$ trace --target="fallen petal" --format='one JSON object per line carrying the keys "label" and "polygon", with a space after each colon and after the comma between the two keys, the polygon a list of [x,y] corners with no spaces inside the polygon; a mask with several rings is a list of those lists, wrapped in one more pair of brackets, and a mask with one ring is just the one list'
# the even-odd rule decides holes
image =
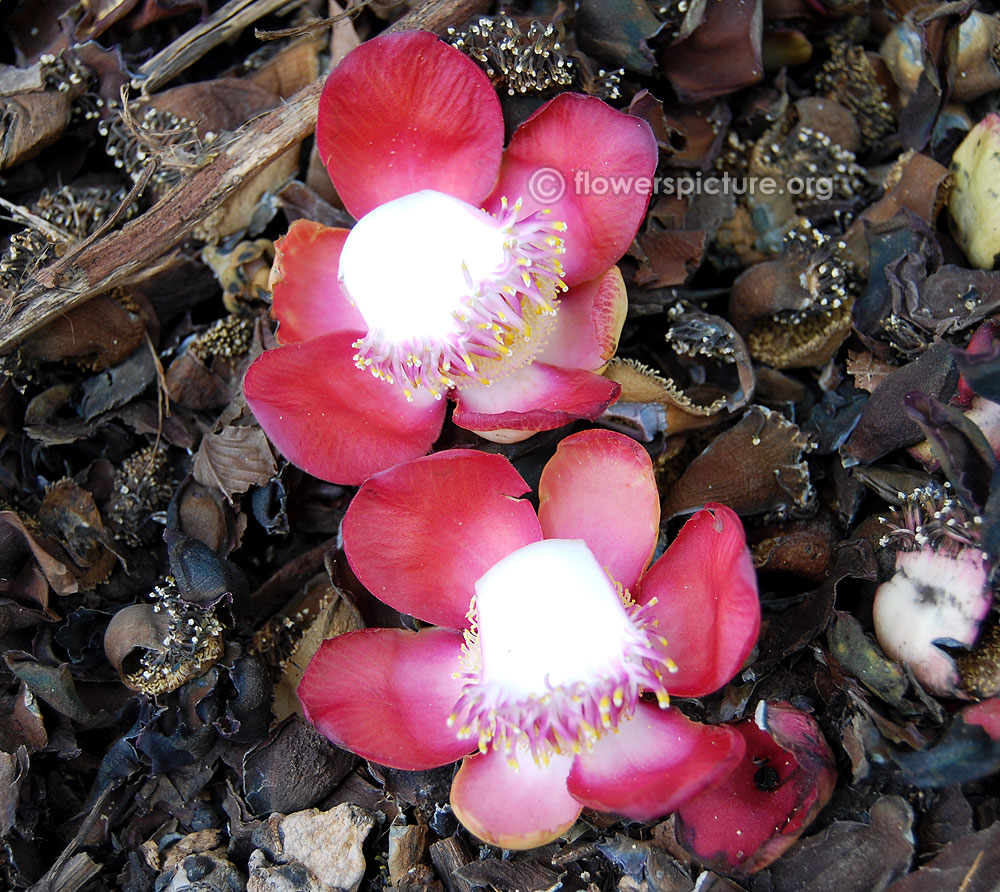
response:
{"label": "fallen petal", "polygon": [[813,718],[786,704],[760,702],[755,719],[735,726],[747,741],[744,760],[717,786],[683,806],[678,811],[678,835],[683,845],[707,867],[727,872],[753,873],[775,860],[802,834],[831,796],[836,779],[834,759]]}

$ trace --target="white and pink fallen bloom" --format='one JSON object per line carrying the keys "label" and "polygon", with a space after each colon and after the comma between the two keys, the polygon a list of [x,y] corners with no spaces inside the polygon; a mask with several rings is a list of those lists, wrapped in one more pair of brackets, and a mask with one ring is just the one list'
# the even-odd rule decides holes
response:
{"label": "white and pink fallen bloom", "polygon": [[[331,741],[372,761],[405,770],[427,769],[463,759],[452,786],[451,805],[464,826],[482,840],[511,849],[542,845],[568,830],[585,807],[646,821],[672,812],[732,776],[752,775],[759,745],[737,726],[700,724],[687,718],[668,698],[706,696],[736,675],[754,647],[760,627],[760,607],[754,571],[739,518],[725,506],[710,505],[690,518],[668,549],[650,568],[659,528],[659,501],[650,458],[637,442],[617,433],[592,429],[564,439],[540,476],[538,512],[521,496],[530,489],[504,457],[456,449],[423,457],[375,475],[360,488],[343,523],[344,552],[359,580],[383,602],[432,626],[415,631],[370,628],[327,640],[313,658],[298,691],[306,715]],[[793,841],[806,825],[795,816],[825,802],[832,784],[809,764],[799,771],[777,769],[783,820],[748,803],[740,824],[761,844],[779,835]]]}
{"label": "white and pink fallen bloom", "polygon": [[[579,194],[572,187],[580,170],[607,177],[650,178],[656,170],[657,147],[649,125],[594,98],[566,92],[549,101],[517,129],[505,149],[501,106],[488,77],[469,58],[427,32],[408,32],[374,38],[348,54],[330,74],[321,97],[317,127],[318,149],[345,208],[359,221],[350,231],[297,220],[279,243],[272,273],[273,305],[281,347],[264,353],[247,372],[244,392],[260,424],[288,460],[314,475],[340,484],[359,484],[373,473],[427,453],[440,434],[449,398],[455,402],[454,423],[490,439],[509,442],[580,419],[594,419],[618,397],[618,385],[599,374],[615,352],[627,306],[626,288],[615,264],[628,248],[644,216],[649,198],[647,193]],[[546,175],[546,195],[533,195],[532,176]]]}

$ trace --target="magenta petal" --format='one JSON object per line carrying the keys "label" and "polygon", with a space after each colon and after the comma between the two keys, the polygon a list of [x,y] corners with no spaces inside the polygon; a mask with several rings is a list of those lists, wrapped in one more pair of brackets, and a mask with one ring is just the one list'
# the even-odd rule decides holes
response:
{"label": "magenta petal", "polygon": [[499,180],[485,205],[489,211],[497,211],[504,195],[512,202],[522,198],[526,213],[550,207],[553,219],[567,223],[564,263],[567,284],[574,285],[598,277],[617,262],[631,244],[647,208],[658,157],[657,147],[649,123],[614,109],[598,99],[565,92],[544,105],[516,130],[505,152]]}
{"label": "magenta petal", "polygon": [[340,484],[358,485],[371,474],[426,453],[440,433],[446,405],[425,394],[415,394],[413,402],[407,402],[399,390],[354,367],[354,343],[360,332],[338,331],[263,353],[250,367],[244,381],[244,392],[251,409],[267,435],[289,461],[316,477]]}
{"label": "magenta petal", "polygon": [[626,288],[620,271],[616,265],[595,279],[576,285],[562,297],[554,326],[536,360],[551,365],[600,371],[615,354],[627,312],[628,300]]}
{"label": "magenta petal", "polygon": [[710,505],[690,518],[666,551],[641,580],[636,602],[647,605],[655,596],[656,604],[650,607],[650,615],[659,620],[655,631],[667,639],[666,654],[675,661],[679,670],[666,680],[671,694],[679,696],[702,696],[716,690],[731,679],[743,664],[755,644],[760,628],[760,606],[755,573],[740,519],[731,509],[720,505]]}
{"label": "magenta petal", "polygon": [[959,713],[964,723],[980,725],[994,741],[1000,741],[1000,697],[994,697],[963,708]]}
{"label": "magenta petal", "polygon": [[684,846],[706,866],[720,871],[751,873],[771,863],[799,837],[829,799],[837,777],[832,755],[813,718],[785,703],[759,703],[756,719],[735,726],[747,741],[744,759],[716,786],[681,807],[678,812],[678,836]]}
{"label": "magenta petal", "polygon": [[472,451],[450,450],[398,466],[367,481],[354,498],[343,520],[344,548],[352,569],[370,592],[397,609],[431,623],[457,629],[465,627],[475,582],[493,565],[513,551],[542,538],[538,520],[530,503],[517,499],[530,488],[504,457]]}
{"label": "magenta petal", "polygon": [[519,431],[538,431],[555,429],[576,420],[597,418],[616,398],[621,388],[618,384],[591,372],[580,369],[564,369],[536,362],[513,372],[491,385],[469,387],[457,391],[453,422],[466,430],[481,431],[514,430]]}
{"label": "magenta petal", "polygon": [[729,727],[702,725],[691,721],[674,708],[662,710],[655,704],[641,702],[633,718],[619,724],[617,733],[607,734],[596,742],[592,751],[577,755],[568,778],[568,790],[582,804],[593,809],[621,814],[635,820],[650,820],[676,810],[680,805],[714,785],[740,762],[745,748],[743,738]]}
{"label": "magenta petal", "polygon": [[440,191],[476,205],[489,193],[497,178],[503,146],[503,122],[499,101],[489,79],[473,61],[429,32],[414,31],[378,36],[349,53],[329,74],[320,99],[317,127],[318,151],[346,208],[358,219],[379,204],[425,189]]}
{"label": "magenta petal", "polygon": [[618,433],[596,429],[578,433],[563,439],[542,473],[539,485],[539,518],[545,538],[583,539],[612,578],[628,589],[633,588],[652,557],[656,545],[659,522],[659,498],[651,461],[645,450],[631,438]]}
{"label": "magenta petal", "polygon": [[276,254],[270,280],[273,296],[273,314],[279,320],[278,340],[285,345],[310,339],[326,332],[341,330],[362,330],[367,328],[363,318],[340,288],[338,278],[340,255],[349,230],[329,227],[303,220],[295,220],[287,234],[275,243]]}
{"label": "magenta petal", "polygon": [[335,744],[374,762],[406,770],[433,768],[458,760],[472,748],[468,741],[460,741],[454,730],[447,727],[448,718],[460,695],[464,679],[452,677],[459,672],[463,636],[456,631],[428,628],[415,633],[396,629],[366,629],[326,640],[310,662],[297,691],[306,718]]}
{"label": "magenta petal", "polygon": [[547,844],[566,832],[575,822],[582,807],[566,790],[566,778],[573,758],[568,755],[553,755],[546,764],[538,764],[521,752],[518,769],[511,768],[502,750],[491,750],[484,754],[477,754],[465,758],[453,782],[451,794],[452,809],[464,826],[478,838],[488,843],[510,849],[529,849]]}

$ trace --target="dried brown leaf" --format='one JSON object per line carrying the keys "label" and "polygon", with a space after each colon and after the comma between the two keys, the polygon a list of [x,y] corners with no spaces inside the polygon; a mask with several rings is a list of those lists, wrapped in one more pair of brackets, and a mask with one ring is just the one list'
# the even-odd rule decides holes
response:
{"label": "dried brown leaf", "polygon": [[206,486],[218,488],[230,498],[235,494],[245,492],[252,486],[266,484],[277,471],[277,464],[266,437],[260,427],[227,425],[218,433],[206,434],[194,458],[193,473],[196,481]]}

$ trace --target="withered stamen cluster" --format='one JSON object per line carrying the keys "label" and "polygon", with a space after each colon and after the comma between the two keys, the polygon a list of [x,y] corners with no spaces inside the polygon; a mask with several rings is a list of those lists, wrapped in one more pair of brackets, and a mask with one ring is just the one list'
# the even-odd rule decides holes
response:
{"label": "withered stamen cluster", "polygon": [[703,317],[689,314],[683,305],[675,305],[669,309],[667,314],[672,323],[664,336],[667,342],[677,355],[696,356],[700,355],[731,364],[736,363],[736,351],[733,334]]}
{"label": "withered stamen cluster", "polygon": [[816,90],[844,106],[854,115],[866,146],[870,145],[896,130],[895,117],[887,95],[863,47],[838,41],[832,44],[830,57],[824,62],[816,79]]}
{"label": "withered stamen cluster", "polygon": [[98,128],[99,133],[107,139],[105,149],[117,168],[124,170],[134,182],[139,179],[146,164],[155,156],[162,162],[152,178],[154,187],[165,189],[172,187],[182,178],[183,172],[199,166],[210,158],[209,148],[218,138],[219,134],[209,131],[202,139],[195,123],[168,111],[147,105],[139,116],[140,103],[131,103],[127,109],[119,109],[116,116],[102,121]]}
{"label": "withered stamen cluster", "polygon": [[843,339],[851,325],[851,309],[860,284],[855,267],[847,258],[845,242],[833,239],[815,228],[804,217],[785,234],[785,254],[776,262],[786,265],[802,298],[802,303],[796,308],[787,308],[754,320],[746,334],[746,344],[756,360],[778,368],[795,367],[801,364],[811,365],[824,359],[826,353]]}
{"label": "withered stamen cluster", "polygon": [[108,511],[110,521],[120,539],[130,545],[137,546],[149,540],[143,533],[153,513],[163,507],[171,496],[173,489],[166,475],[167,466],[165,449],[150,445],[137,451],[127,458],[116,472],[113,483],[113,492]]}
{"label": "withered stamen cluster", "polygon": [[[828,199],[851,200],[862,192],[865,186],[865,168],[858,164],[854,153],[838,144],[827,134],[806,126],[792,126],[792,117],[786,114],[753,146],[749,170],[756,175],[769,175],[786,182],[794,178],[800,179],[806,187],[801,193],[792,196],[793,203],[800,208],[819,199],[815,185],[819,177],[828,180],[832,188]],[[731,144],[733,151],[738,147]]]}
{"label": "withered stamen cluster", "polygon": [[661,36],[672,37],[678,34],[684,18],[689,9],[688,0],[675,0],[675,2],[661,3],[656,9],[656,15],[665,22]]}
{"label": "withered stamen cluster", "polygon": [[215,356],[235,367],[241,357],[245,356],[250,348],[253,333],[254,321],[251,317],[230,314],[219,319],[191,342],[188,349],[199,359],[206,364]]}
{"label": "withered stamen cluster", "polygon": [[572,61],[564,51],[557,26],[533,21],[526,34],[509,16],[482,17],[466,31],[458,32],[453,28],[447,29],[451,44],[480,63],[489,77],[495,81],[506,84],[508,95],[533,91],[541,92],[555,86],[568,86],[573,82]]}
{"label": "withered stamen cluster", "polygon": [[[62,256],[67,248],[89,236],[112,213],[119,207],[126,194],[124,190],[113,191],[103,187],[64,186],[54,191],[44,190],[36,202],[28,210],[37,220],[27,219],[25,228],[12,234],[7,249],[0,258],[0,287],[9,292],[16,291],[32,273],[53,258]],[[126,215],[131,216],[135,209],[129,208]],[[50,224],[43,227],[38,221]]]}
{"label": "withered stamen cluster", "polygon": [[942,485],[932,482],[907,494],[900,492],[896,496],[902,504],[887,517],[879,517],[880,522],[891,528],[891,532],[881,538],[880,543],[882,547],[891,546],[900,550],[911,551],[929,546],[937,550],[956,552],[968,547],[978,548],[982,518],[969,513],[959,501],[949,494],[950,485],[947,481]]}
{"label": "withered stamen cluster", "polygon": [[126,681],[150,696],[172,691],[187,681],[200,675],[204,665],[216,661],[222,653],[223,645],[222,636],[223,628],[213,609],[201,610],[180,600],[174,578],[168,576],[162,586],[156,586],[150,594],[154,601],[153,610],[157,613],[165,613],[168,619],[161,650],[145,650],[137,668],[126,674]]}

